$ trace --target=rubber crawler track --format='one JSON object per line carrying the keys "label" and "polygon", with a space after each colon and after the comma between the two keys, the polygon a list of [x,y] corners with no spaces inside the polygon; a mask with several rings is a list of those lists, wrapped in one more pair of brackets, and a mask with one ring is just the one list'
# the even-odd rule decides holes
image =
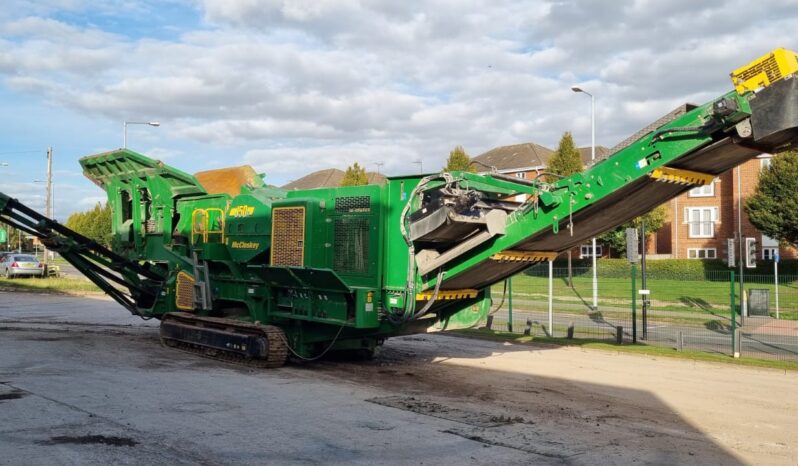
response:
{"label": "rubber crawler track", "polygon": [[163,321],[171,319],[183,323],[210,330],[220,329],[253,335],[264,335],[268,343],[268,353],[267,358],[247,358],[237,353],[215,348],[210,348],[202,345],[187,343],[162,337],[161,341],[165,346],[185,352],[220,361],[242,365],[254,368],[274,368],[284,366],[288,356],[288,348],[284,332],[277,326],[243,322],[237,322],[230,319],[196,316],[186,313],[168,313]]}

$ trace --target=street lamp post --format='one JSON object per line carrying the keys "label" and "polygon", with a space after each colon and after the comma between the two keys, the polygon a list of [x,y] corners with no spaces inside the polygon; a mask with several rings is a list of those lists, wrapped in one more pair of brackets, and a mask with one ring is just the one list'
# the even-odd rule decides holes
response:
{"label": "street lamp post", "polygon": [[412,163],[418,165],[419,167],[419,173],[423,173],[423,161],[421,160],[417,160],[412,162]]}
{"label": "street lamp post", "polygon": [[[583,93],[589,96],[591,100],[591,162],[595,163],[595,97],[590,93],[578,87],[572,87],[571,90],[577,93]],[[598,306],[598,286],[597,277],[596,238],[592,237],[592,252],[593,290],[593,311],[597,310]]]}
{"label": "street lamp post", "polygon": [[127,148],[127,126],[136,124],[139,125],[147,125],[151,126],[156,127],[160,126],[160,122],[156,121],[147,122],[125,121],[123,127],[123,148]]}

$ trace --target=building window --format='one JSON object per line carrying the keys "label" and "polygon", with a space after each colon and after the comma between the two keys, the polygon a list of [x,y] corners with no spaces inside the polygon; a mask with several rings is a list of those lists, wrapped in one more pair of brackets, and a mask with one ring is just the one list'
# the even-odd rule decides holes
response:
{"label": "building window", "polygon": [[689,232],[688,236],[691,238],[710,238],[714,237],[714,226],[718,219],[718,207],[692,207],[690,208],[685,208],[685,219],[684,223],[688,224],[689,228]]}
{"label": "building window", "polygon": [[772,161],[772,157],[766,157],[768,158],[763,158],[759,159],[760,161],[760,169],[763,170],[770,168]]}
{"label": "building window", "polygon": [[[580,250],[580,259],[587,258],[592,258],[592,244],[584,244],[586,245],[581,245]],[[601,257],[603,254],[603,246],[597,243],[596,250],[596,257]]]}
{"label": "building window", "polygon": [[687,252],[689,259],[717,259],[717,252],[716,248],[688,248]]}
{"label": "building window", "polygon": [[765,260],[774,260],[775,256],[778,255],[778,247],[763,247],[762,250],[762,259]]}
{"label": "building window", "polygon": [[776,248],[780,245],[779,244],[778,240],[775,239],[763,234],[762,236],[761,234],[761,243],[763,248]]}
{"label": "building window", "polygon": [[713,181],[706,185],[697,187],[692,189],[688,192],[688,197],[714,197],[714,186],[715,182]]}

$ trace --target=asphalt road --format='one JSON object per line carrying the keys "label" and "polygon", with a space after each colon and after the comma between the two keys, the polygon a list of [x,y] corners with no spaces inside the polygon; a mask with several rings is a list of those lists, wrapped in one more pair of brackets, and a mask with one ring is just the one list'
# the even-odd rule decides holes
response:
{"label": "asphalt road", "polygon": [[26,294],[0,293],[0,412],[0,464],[374,464],[375,459],[395,464],[479,464],[489,463],[524,464],[530,455],[508,448],[492,447],[445,432],[452,422],[366,402],[377,393],[318,379],[310,372],[295,368],[256,372],[178,353],[158,345],[157,323],[125,316],[125,311],[109,301]]}
{"label": "asphalt road", "polygon": [[[137,319],[109,300],[20,293],[0,293],[0,464],[21,465],[56,464],[270,464],[307,465],[326,464],[501,465],[552,464],[746,464],[752,457],[773,464],[791,464],[798,451],[790,442],[796,428],[793,412],[795,399],[787,394],[797,381],[793,375],[628,356],[569,348],[539,348],[439,335],[419,335],[389,339],[377,360],[369,363],[324,361],[269,370],[252,370],[180,353],[159,345],[157,322]],[[750,400],[752,393],[771,393],[767,400]],[[717,416],[731,402],[736,409]],[[745,379],[746,390],[734,389]]]}

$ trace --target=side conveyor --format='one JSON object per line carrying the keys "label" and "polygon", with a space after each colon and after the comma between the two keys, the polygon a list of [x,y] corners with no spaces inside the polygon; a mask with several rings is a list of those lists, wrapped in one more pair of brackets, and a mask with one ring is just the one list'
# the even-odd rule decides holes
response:
{"label": "side conveyor", "polygon": [[116,301],[135,315],[141,315],[143,310],[151,308],[158,297],[162,285],[163,277],[148,264],[140,264],[122,257],[96,242],[65,227],[57,222],[46,217],[4,194],[0,192],[0,221],[12,227],[39,238],[44,245],[58,253]]}

